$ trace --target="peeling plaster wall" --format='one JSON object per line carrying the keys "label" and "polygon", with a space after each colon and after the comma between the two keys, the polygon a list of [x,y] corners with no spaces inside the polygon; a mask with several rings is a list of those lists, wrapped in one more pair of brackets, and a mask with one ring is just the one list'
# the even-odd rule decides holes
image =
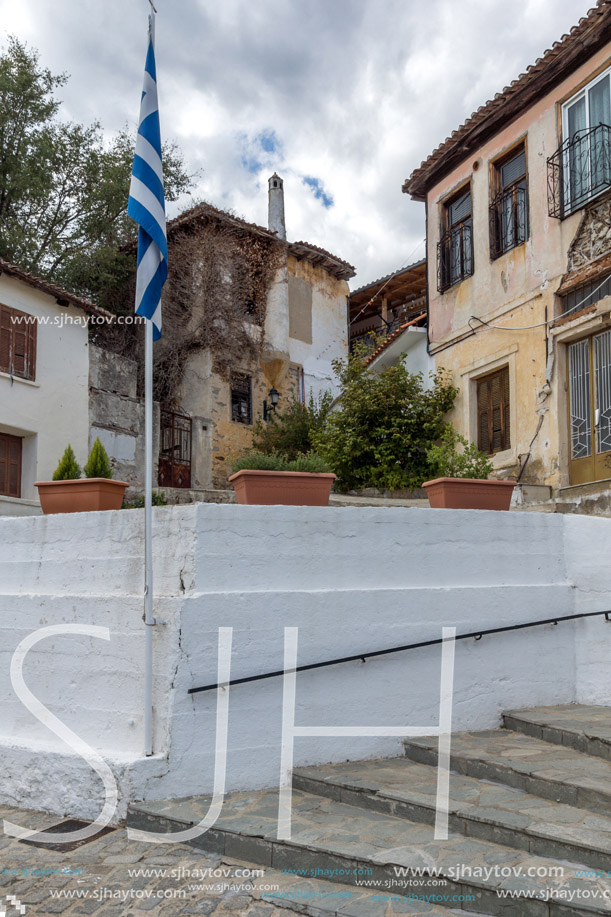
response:
{"label": "peeling plaster wall", "polygon": [[[233,627],[232,678],[282,669],[284,627],[299,627],[299,664],[439,637],[443,626],[455,626],[461,632],[611,607],[611,520],[561,515],[411,509],[262,507],[201,504],[156,509],[155,522],[154,757],[141,758],[144,642],[142,615],[142,510],[21,519],[0,519],[0,672],[0,802],[93,818],[103,806],[101,783],[89,766],[35,719],[16,699],[8,673],[16,644],[43,625],[78,622],[109,627],[110,641],[72,635],[50,637],[31,651],[24,665],[25,682],[43,703],[107,760],[119,782],[122,816],[129,801],[210,792],[214,768],[216,692],[188,695],[190,687],[216,682],[218,627]],[[599,618],[457,642],[453,729],[496,728],[503,708],[576,701],[611,703],[611,627]],[[296,725],[435,725],[438,720],[440,648],[431,648],[299,674],[297,682]],[[274,785],[278,781],[282,690],[281,678],[231,688],[227,785],[228,790]],[[296,765],[401,754],[397,738],[297,738],[295,745]]]}

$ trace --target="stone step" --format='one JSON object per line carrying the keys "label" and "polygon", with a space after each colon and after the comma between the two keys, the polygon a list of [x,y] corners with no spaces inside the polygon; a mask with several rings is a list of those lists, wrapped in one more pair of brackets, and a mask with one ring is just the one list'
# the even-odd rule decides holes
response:
{"label": "stone step", "polygon": [[[193,846],[305,878],[320,878],[319,870],[350,887],[396,896],[398,913],[419,913],[411,904],[415,897],[434,896],[433,904],[454,908],[505,917],[561,917],[611,913],[611,902],[602,896],[600,879],[575,875],[577,867],[487,841],[451,834],[446,841],[435,840],[432,826],[349,805],[333,799],[297,790],[293,792],[291,839],[277,839],[278,790],[264,790],[228,795],[214,828],[190,842]],[[182,800],[140,803],[129,807],[128,826],[158,832],[171,832],[199,822],[208,812],[210,797],[193,797]],[[522,894],[519,898],[504,897],[508,894]]]}
{"label": "stone step", "polygon": [[503,714],[504,727],[544,741],[573,748],[583,753],[611,761],[611,707],[570,704],[550,707],[538,707],[525,710],[512,710]]}
{"label": "stone step", "polygon": [[[587,810],[554,802],[514,788],[491,783],[467,776],[452,774],[450,780],[449,826],[451,831],[547,857],[556,857],[606,871],[611,863],[611,818],[592,814]],[[435,821],[437,780],[437,768],[401,758],[362,761],[294,769],[293,785],[300,790],[332,798],[344,803],[432,825]]]}
{"label": "stone step", "polygon": [[[611,815],[611,762],[583,754],[569,747],[556,745],[509,730],[497,730],[456,734],[452,736],[451,753],[451,769],[463,775],[506,785],[569,806],[578,807],[607,816]],[[410,760],[429,765],[436,765],[438,741],[436,737],[411,738],[404,743],[405,753]]]}

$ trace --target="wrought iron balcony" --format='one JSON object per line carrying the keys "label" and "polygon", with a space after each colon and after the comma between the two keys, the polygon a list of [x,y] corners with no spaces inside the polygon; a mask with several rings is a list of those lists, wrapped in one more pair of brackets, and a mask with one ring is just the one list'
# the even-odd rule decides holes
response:
{"label": "wrought iron balcony", "polygon": [[601,123],[595,127],[577,132],[562,144],[554,154],[547,160],[548,170],[548,195],[549,215],[556,218],[563,219],[582,207],[591,199],[611,187],[611,126]]}
{"label": "wrought iron balcony", "polygon": [[474,262],[473,254],[472,224],[470,219],[461,223],[442,235],[437,247],[438,292],[443,292],[455,284],[472,275]]}
{"label": "wrought iron balcony", "polygon": [[489,209],[490,225],[490,239],[491,255],[493,259],[524,243],[528,237],[528,204],[526,182],[523,180],[500,193],[492,202]]}

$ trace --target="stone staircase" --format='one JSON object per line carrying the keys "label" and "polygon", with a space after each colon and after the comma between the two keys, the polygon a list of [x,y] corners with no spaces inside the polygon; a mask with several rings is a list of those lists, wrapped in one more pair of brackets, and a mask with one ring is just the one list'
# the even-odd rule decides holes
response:
{"label": "stone staircase", "polygon": [[[262,898],[287,909],[320,917],[389,917],[393,915],[440,915],[473,913],[513,917],[563,917],[611,913],[611,707],[568,705],[504,713],[503,729],[452,735],[452,743],[448,840],[434,839],[437,738],[413,738],[405,741],[405,757],[294,769],[291,840],[277,839],[278,790],[230,794],[215,827],[191,843],[199,848],[265,867],[267,880],[278,878],[281,897]],[[153,831],[175,831],[200,821],[210,806],[208,797],[193,798],[132,805],[127,825]]]}

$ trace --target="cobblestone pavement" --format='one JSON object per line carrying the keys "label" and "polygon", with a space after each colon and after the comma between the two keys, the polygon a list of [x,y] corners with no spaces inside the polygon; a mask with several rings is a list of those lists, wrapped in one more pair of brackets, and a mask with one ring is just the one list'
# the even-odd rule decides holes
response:
{"label": "cobblestone pavement", "polygon": [[[120,827],[94,841],[84,844],[72,852],[60,852],[26,844],[0,834],[0,914],[6,908],[6,917],[13,917],[21,912],[18,903],[25,908],[25,915],[105,915],[123,917],[158,914],[162,917],[196,914],[220,917],[286,917],[288,912],[260,899],[267,885],[276,885],[278,877],[266,869],[264,876],[248,877],[249,869],[236,861],[201,853],[185,845],[158,845],[128,841],[125,827]],[[0,806],[0,819],[8,819],[26,827],[42,829],[58,824],[62,819],[50,815]],[[261,867],[251,867],[262,873]]]}

